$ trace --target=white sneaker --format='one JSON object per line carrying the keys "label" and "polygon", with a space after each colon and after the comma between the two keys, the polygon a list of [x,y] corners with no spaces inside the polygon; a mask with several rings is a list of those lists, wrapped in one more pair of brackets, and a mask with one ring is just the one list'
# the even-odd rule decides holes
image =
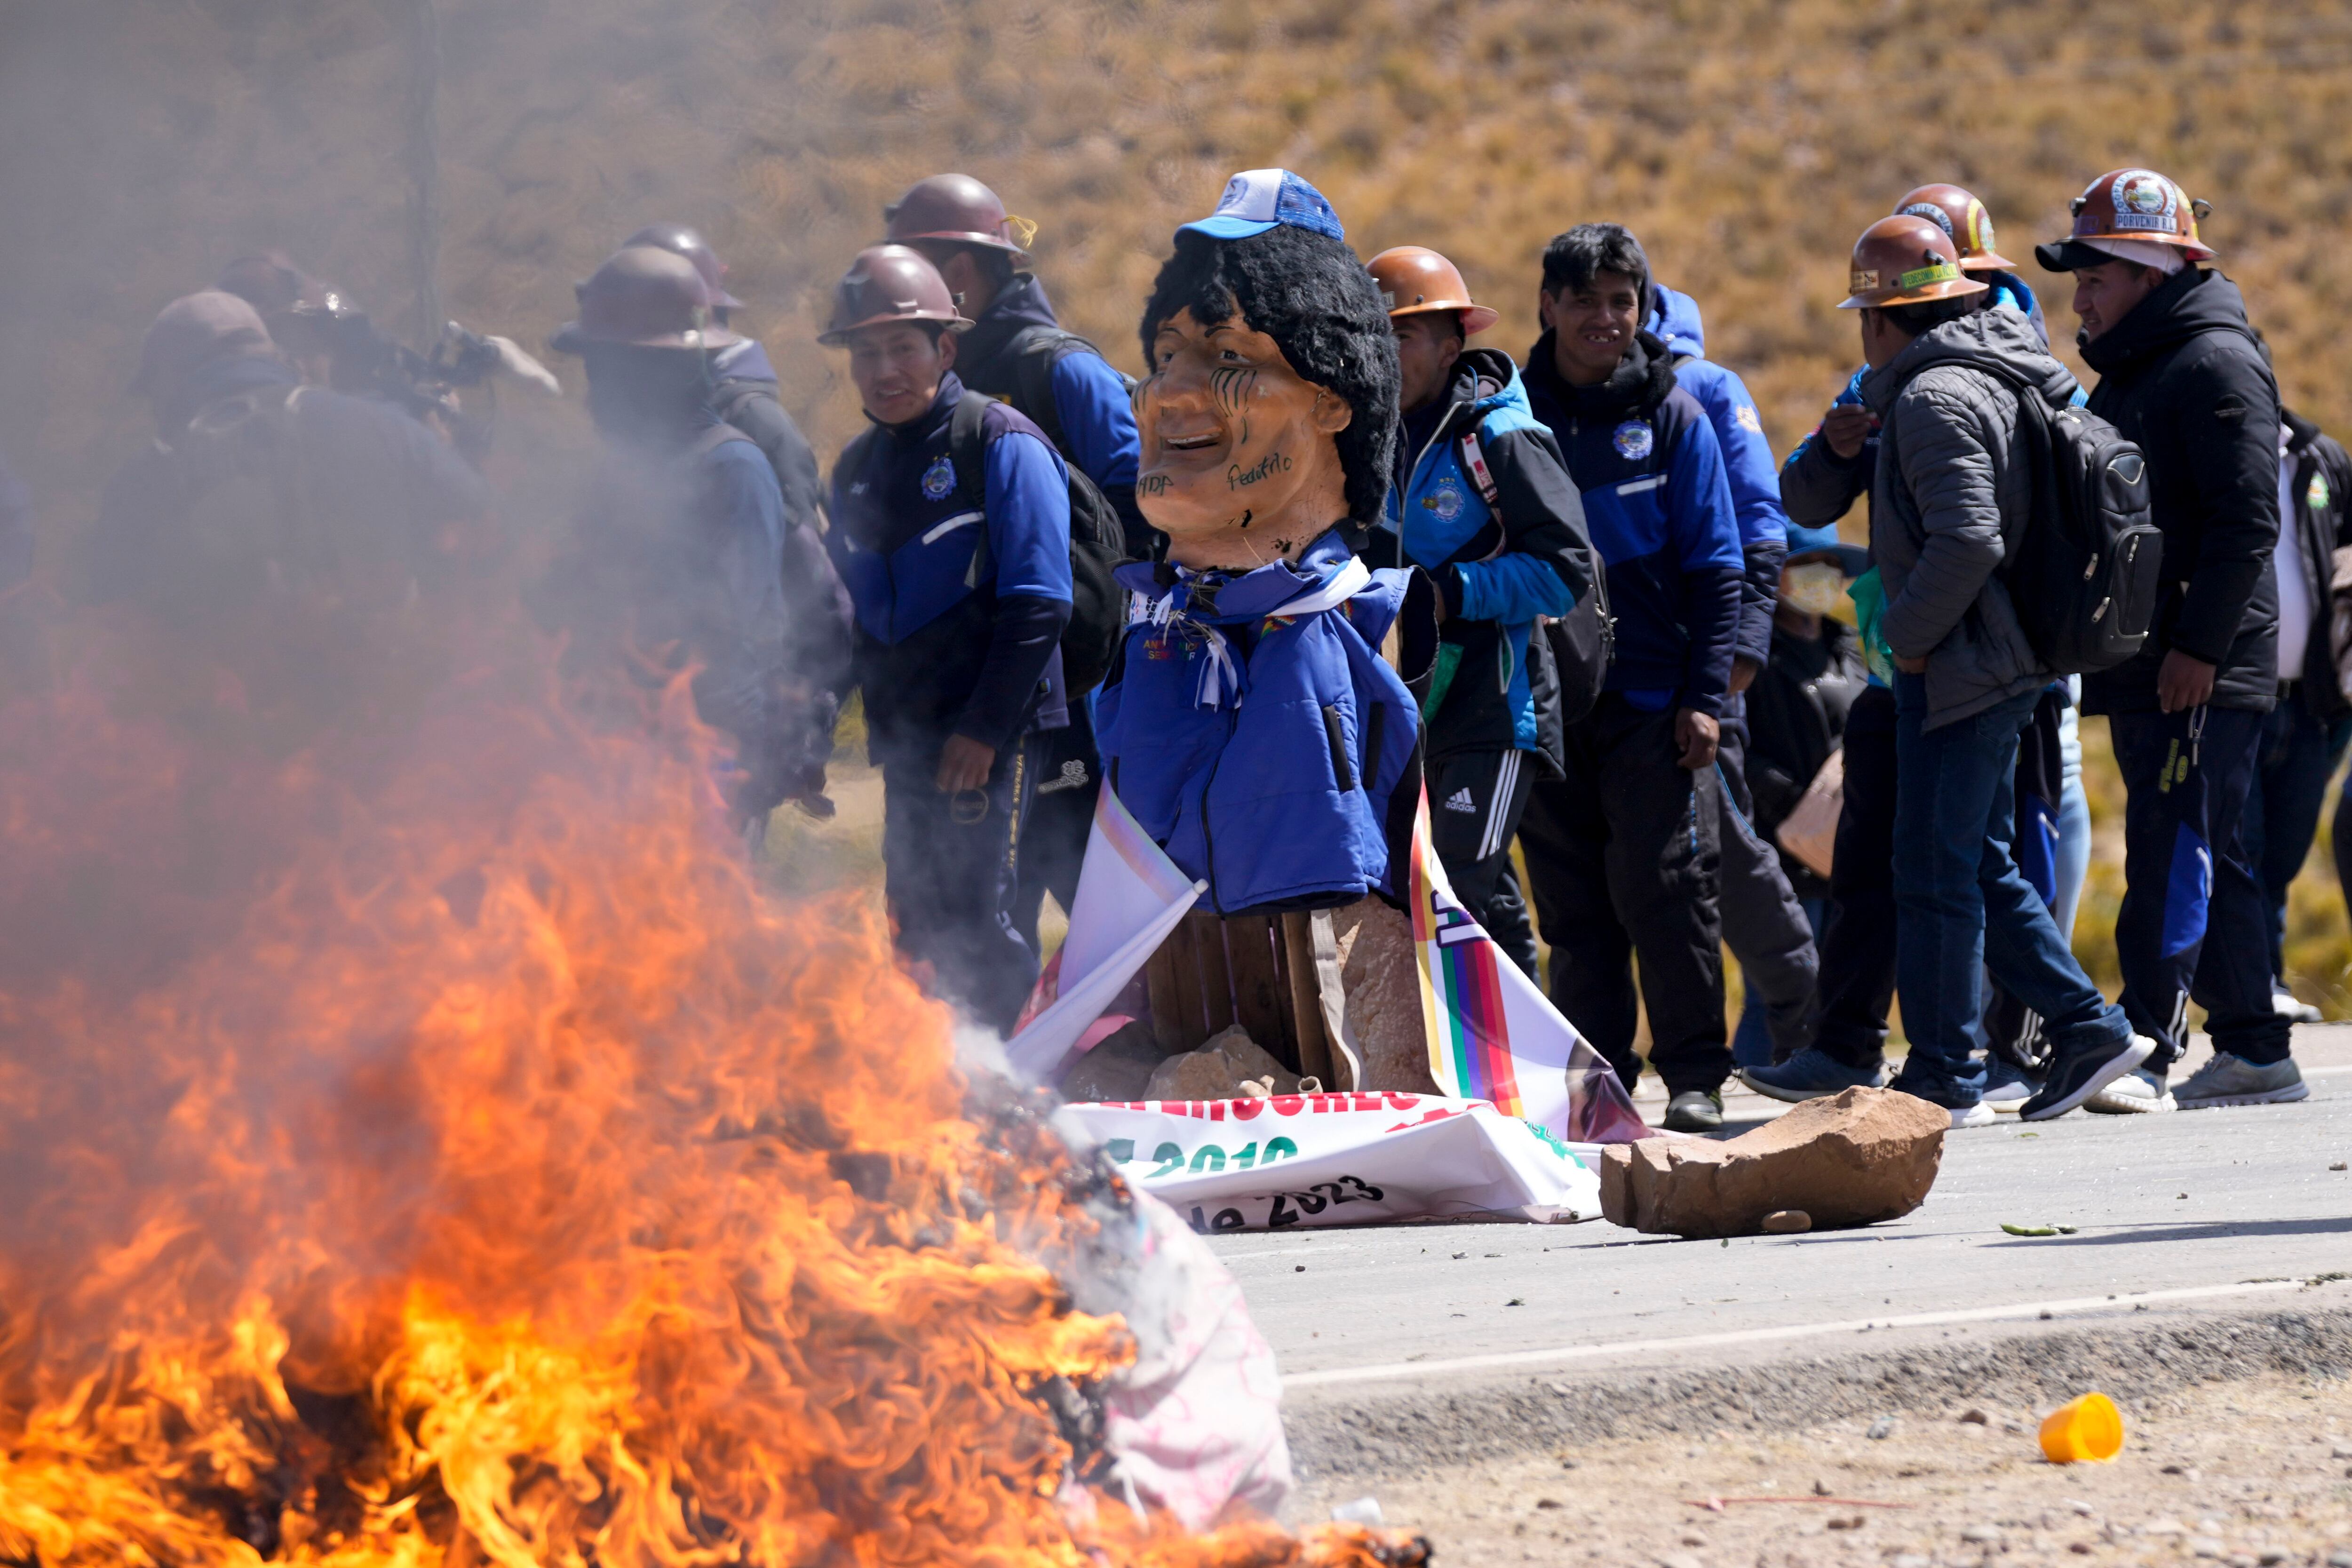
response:
{"label": "white sneaker", "polygon": [[1950,1112],[1952,1128],[1957,1129],[1990,1125],[1998,1120],[1993,1106],[1981,1100],[1965,1109],[1953,1109]]}
{"label": "white sneaker", "polygon": [[2091,1112],[2112,1114],[2161,1113],[2175,1111],[2179,1105],[2162,1079],[2152,1072],[2142,1068],[2113,1079],[2084,1102],[2083,1109]]}
{"label": "white sneaker", "polygon": [[2323,1023],[2323,1016],[2318,1008],[2302,1001],[2289,992],[2274,990],[2273,995],[2274,1013],[2296,1024],[2315,1025]]}

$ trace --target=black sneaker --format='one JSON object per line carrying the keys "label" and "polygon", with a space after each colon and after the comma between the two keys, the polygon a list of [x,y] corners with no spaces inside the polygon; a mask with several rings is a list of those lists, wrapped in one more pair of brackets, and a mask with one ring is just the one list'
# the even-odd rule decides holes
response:
{"label": "black sneaker", "polygon": [[2137,1069],[2157,1048],[2157,1042],[2136,1033],[2123,1039],[2060,1053],[2050,1066],[2043,1089],[2026,1102],[2019,1114],[2023,1121],[2056,1119],[2079,1107],[2113,1081]]}
{"label": "black sneaker", "polygon": [[1666,1130],[1684,1132],[1703,1133],[1720,1130],[1723,1124],[1722,1104],[1719,1092],[1693,1089],[1673,1095],[1662,1124]]}

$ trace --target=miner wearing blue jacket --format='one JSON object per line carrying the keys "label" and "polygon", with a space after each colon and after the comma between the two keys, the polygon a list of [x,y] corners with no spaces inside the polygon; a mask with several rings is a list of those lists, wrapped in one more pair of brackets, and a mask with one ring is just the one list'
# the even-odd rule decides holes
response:
{"label": "miner wearing blue jacket", "polygon": [[[1066,463],[1091,479],[1119,517],[1131,559],[1154,557],[1154,535],[1135,504],[1138,447],[1130,384],[1089,342],[1061,328],[1041,279],[1024,267],[1036,226],[1009,213],[994,190],[968,174],[946,173],[917,182],[884,210],[887,242],[908,246],[930,258],[973,325],[958,342],[957,374],[968,389],[1006,400],[1042,430]],[[1087,694],[1070,692],[1069,724],[1055,731],[1038,759],[1035,800],[1024,830],[1014,923],[1034,944],[1044,895],[1050,890],[1066,913],[1073,904],[1101,779],[1096,738]]]}
{"label": "miner wearing blue jacket", "polygon": [[1580,500],[1549,430],[1533,418],[1516,365],[1500,351],[1466,348],[1466,338],[1493,325],[1498,312],[1474,302],[1456,268],[1435,250],[1406,246],[1379,254],[1367,265],[1387,304],[1399,345],[1402,424],[1386,513],[1365,552],[1374,564],[1421,566],[1437,584],[1442,632],[1425,711],[1424,767],[1433,842],[1458,902],[1536,979],[1537,948],[1509,853],[1536,778],[1561,777],[1564,742],[1558,684],[1548,639],[1536,634],[1538,616],[1561,617],[1591,585],[1592,563]]}
{"label": "miner wearing blue jacket", "polygon": [[[1021,830],[1034,791],[1034,732],[1067,722],[1058,642],[1072,611],[1068,481],[1062,461],[1036,426],[1009,405],[968,392],[954,374],[959,333],[969,328],[935,267],[910,248],[883,245],[862,252],[838,287],[825,343],[845,346],[870,428],[846,447],[835,468],[829,546],[856,610],[856,661],[874,762],[884,770],[886,889],[901,948],[942,995],[999,1030],[1010,1030],[1038,976],[1038,956],[1013,922]],[[984,453],[982,476],[958,472],[974,444]]]}
{"label": "miner wearing blue jacket", "polygon": [[1295,173],[1271,168],[1234,175],[1213,216],[1183,226],[1157,278],[1139,328],[1149,371],[1137,397],[1142,509],[1170,541],[1165,561],[1118,569],[1133,594],[1130,625],[1097,702],[1105,764],[1119,799],[1184,873],[1208,882],[1202,904],[1221,912],[1319,909],[1409,894],[1410,835],[1421,795],[1415,696],[1377,650],[1402,614],[1408,665],[1417,670],[1434,656],[1426,584],[1406,571],[1370,571],[1349,545],[1381,516],[1397,419],[1398,353],[1379,293],[1324,198]]}
{"label": "miner wearing blue jacket", "polygon": [[787,601],[777,567],[785,512],[780,486],[759,447],[719,420],[709,405],[710,359],[735,341],[713,322],[709,291],[691,262],[659,247],[623,247],[577,289],[581,315],[555,334],[554,347],[584,358],[590,411],[609,451],[576,532],[560,552],[538,596],[544,614],[571,635],[569,657],[658,683],[688,668],[698,714],[736,743],[719,781],[740,826],[761,822],[782,800],[819,798],[849,660],[847,617],[800,616]]}
{"label": "miner wearing blue jacket", "polygon": [[1630,1090],[1638,1077],[1634,954],[1654,1042],[1650,1058],[1671,1095],[1667,1126],[1694,1132],[1721,1126],[1720,1087],[1731,1066],[1725,1039],[1718,884],[1720,793],[1714,766],[1739,622],[1745,561],[1721,449],[1703,408],[1677,382],[1665,343],[1639,328],[1649,314],[1650,268],[1638,240],[1620,225],[1585,224],[1555,237],[1545,252],[1539,309],[1547,330],[1523,367],[1531,408],[1554,435],[1580,492],[1588,528],[1603,563],[1615,627],[1614,658],[1594,711],[1568,728],[1566,779],[1535,787],[1520,828],[1539,924],[1551,935],[1551,999],[1609,1059]]}
{"label": "miner wearing blue jacket", "polygon": [[1788,523],[1780,498],[1778,471],[1753,399],[1737,373],[1706,359],[1702,316],[1694,298],[1655,284],[1649,329],[1667,345],[1679,387],[1698,400],[1722,448],[1746,564],[1740,625],[1717,766],[1729,808],[1723,826],[1720,898],[1725,942],[1740,963],[1748,996],[1733,1040],[1734,1058],[1744,1067],[1785,1058],[1811,1043],[1818,979],[1816,935],[1781,864],[1780,854],[1753,829],[1755,811],[1745,771],[1749,737],[1744,692],[1769,658]]}

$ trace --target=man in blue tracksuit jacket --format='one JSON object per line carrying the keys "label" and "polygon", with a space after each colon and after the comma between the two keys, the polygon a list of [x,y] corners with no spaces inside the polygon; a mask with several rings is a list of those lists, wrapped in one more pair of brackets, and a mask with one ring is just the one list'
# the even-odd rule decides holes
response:
{"label": "man in blue tracksuit jacket", "polygon": [[1744,691],[1769,659],[1787,530],[1776,466],[1752,397],[1737,374],[1705,358],[1703,319],[1694,298],[1656,285],[1649,330],[1667,343],[1679,386],[1699,401],[1722,447],[1745,560],[1741,617],[1717,769],[1731,808],[1724,826],[1721,900],[1725,941],[1741,964],[1749,996],[1733,1041],[1734,1057],[1743,1067],[1787,1058],[1810,1044],[1818,987],[1816,937],[1774,847],[1754,830],[1755,808],[1745,773],[1749,735]]}
{"label": "man in blue tracksuit jacket", "polygon": [[[995,192],[968,174],[946,174],[920,180],[884,210],[888,241],[916,249],[932,261],[974,325],[958,342],[958,376],[969,389],[1007,401],[1043,431],[1066,462],[1091,479],[1120,518],[1130,558],[1154,557],[1153,533],[1138,510],[1135,495],[1139,449],[1129,382],[1089,342],[1062,329],[1039,277],[1023,268],[1034,226],[1008,214]],[[1089,694],[1071,692],[1068,724],[1056,731],[1038,759],[1034,805],[1024,828],[1015,924],[1034,944],[1043,897],[1050,890],[1066,913],[1074,901],[1101,778]]]}
{"label": "man in blue tracksuit jacket", "polygon": [[1403,417],[1386,514],[1364,551],[1374,565],[1416,565],[1433,575],[1443,613],[1437,664],[1425,703],[1424,767],[1433,842],[1458,902],[1536,979],[1537,947],[1510,855],[1528,792],[1538,778],[1561,777],[1565,748],[1556,676],[1548,639],[1537,635],[1537,616],[1560,617],[1591,588],[1593,567],[1580,500],[1549,430],[1533,417],[1517,367],[1501,351],[1465,348],[1465,338],[1492,325],[1498,312],[1473,302],[1456,268],[1426,247],[1402,247],[1376,255],[1367,266],[1388,303],[1398,342]]}
{"label": "man in blue tracksuit jacket", "polygon": [[[845,345],[871,428],[846,447],[834,471],[831,551],[856,610],[856,672],[865,700],[872,760],[884,770],[886,887],[902,951],[929,968],[936,990],[1000,1031],[1011,1028],[1037,978],[1038,956],[1013,922],[1022,826],[1034,792],[1035,733],[1067,722],[1058,642],[1072,611],[1068,479],[1061,460],[1034,425],[1009,405],[968,393],[952,371],[962,319],[935,268],[906,247],[879,246],[862,252],[839,287],[825,342]],[[970,506],[972,475],[958,473],[974,425],[982,457],[979,509]]]}
{"label": "man in blue tracksuit jacket", "polygon": [[1524,366],[1531,408],[1553,433],[1581,492],[1588,527],[1604,564],[1616,629],[1615,657],[1595,710],[1568,729],[1567,778],[1535,787],[1520,831],[1540,925],[1551,937],[1551,998],[1633,1087],[1642,1066],[1633,1048],[1638,1014],[1631,963],[1636,952],[1654,1044],[1650,1059],[1672,1095],[1667,1125],[1686,1131],[1720,1127],[1720,1086],[1732,1065],[1725,1041],[1719,895],[1719,795],[1714,767],[1740,613],[1744,561],[1721,448],[1702,406],[1678,385],[1664,342],[1638,328],[1648,314],[1649,267],[1637,239],[1619,225],[1582,225],[1555,238],[1545,252],[1542,310],[1548,329]]}

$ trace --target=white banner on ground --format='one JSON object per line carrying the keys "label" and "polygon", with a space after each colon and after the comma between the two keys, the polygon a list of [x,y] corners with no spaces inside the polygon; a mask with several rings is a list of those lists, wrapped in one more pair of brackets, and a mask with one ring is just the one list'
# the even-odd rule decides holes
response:
{"label": "white banner on ground", "polygon": [[1189,880],[1135,820],[1107,784],[1100,790],[1074,907],[1069,912],[1069,934],[1050,964],[1005,1050],[1015,1071],[1040,1082],[1058,1072],[1074,1053],[1093,1044],[1087,1033],[1191,908],[1208,884]]}
{"label": "white banner on ground", "polygon": [[1502,1114],[1490,1102],[1397,1093],[1304,1094],[1215,1101],[1070,1105],[1058,1113],[1065,1134],[1078,1149],[1104,1147],[1127,1180],[1173,1207],[1194,1229],[1204,1233],[1486,1216],[1555,1223],[1600,1218],[1598,1144],[1565,1144],[1536,1123]]}

